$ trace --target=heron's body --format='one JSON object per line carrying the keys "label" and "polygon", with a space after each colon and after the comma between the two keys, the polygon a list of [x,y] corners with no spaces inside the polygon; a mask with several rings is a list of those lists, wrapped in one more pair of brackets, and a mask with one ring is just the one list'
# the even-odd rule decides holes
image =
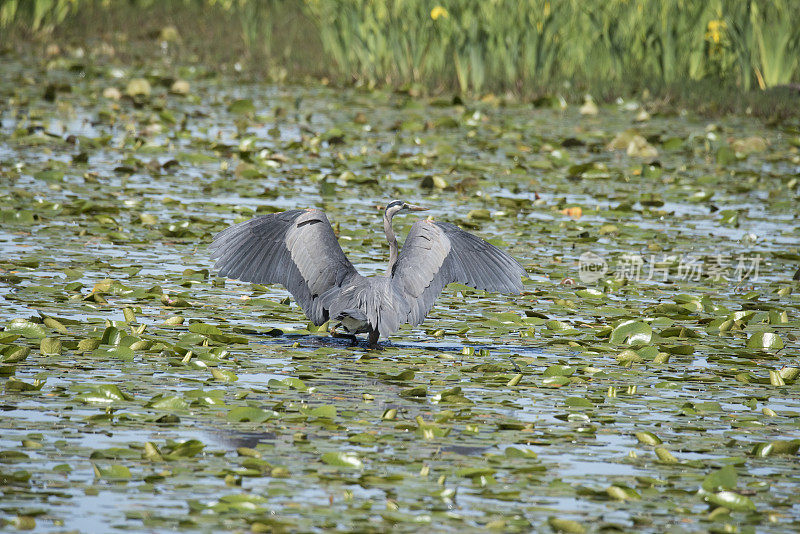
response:
{"label": "heron's body", "polygon": [[484,290],[519,294],[522,288],[522,267],[505,252],[452,224],[421,220],[414,223],[400,251],[391,226],[392,218],[397,212],[422,209],[399,201],[393,201],[385,208],[384,227],[390,247],[390,258],[385,275],[366,277],[360,275],[344,254],[323,211],[315,209],[295,210],[265,215],[233,226],[216,235],[211,247],[220,275],[257,283],[279,283],[290,291],[309,319],[318,326],[329,320],[337,321],[351,334],[368,333],[370,346],[376,345],[380,336],[386,337],[397,331],[401,324],[420,324],[432,307],[436,298],[448,283],[459,282]]}

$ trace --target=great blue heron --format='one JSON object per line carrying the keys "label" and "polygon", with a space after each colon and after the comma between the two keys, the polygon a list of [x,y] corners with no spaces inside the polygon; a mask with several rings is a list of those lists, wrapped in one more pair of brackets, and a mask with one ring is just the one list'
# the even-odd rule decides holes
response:
{"label": "great blue heron", "polygon": [[392,226],[392,219],[397,213],[427,209],[394,199],[385,208],[383,224],[390,251],[389,261],[385,275],[362,277],[345,255],[324,212],[318,209],[294,210],[264,215],[230,227],[215,235],[210,248],[221,276],[262,284],[277,283],[288,289],[309,319],[317,326],[331,319],[338,321],[350,335],[368,333],[369,347],[377,347],[378,337],[393,334],[402,323],[421,324],[443,288],[449,283],[458,282],[483,290],[517,294],[523,289],[521,277],[525,272],[521,265],[504,251],[450,223],[422,219],[414,223],[400,252]]}

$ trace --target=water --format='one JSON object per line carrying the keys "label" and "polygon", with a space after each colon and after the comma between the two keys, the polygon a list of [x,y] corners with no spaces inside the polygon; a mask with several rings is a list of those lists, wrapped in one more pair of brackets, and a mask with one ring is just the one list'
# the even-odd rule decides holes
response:
{"label": "water", "polygon": [[[54,317],[63,321],[65,332],[46,326],[45,334],[62,342],[60,355],[42,355],[38,335],[5,342],[31,349],[26,358],[4,369],[0,453],[23,452],[27,457],[2,456],[0,473],[28,472],[31,480],[2,486],[1,520],[36,513],[37,531],[251,530],[254,522],[297,531],[390,530],[479,531],[498,518],[509,531],[531,531],[556,516],[591,527],[663,532],[676,526],[693,532],[730,523],[789,533],[798,519],[795,454],[754,457],[750,450],[761,442],[798,440],[796,383],[771,387],[767,371],[797,365],[796,289],[788,280],[797,267],[797,217],[787,201],[798,193],[786,185],[798,166],[782,132],[744,119],[719,122],[729,136],[763,135],[771,150],[722,166],[690,140],[705,135],[705,121],[661,116],[639,127],[655,139],[679,135],[689,148],[659,151],[664,174],[656,179],[641,176],[642,161],[604,149],[616,133],[630,127],[632,114],[610,107],[591,125],[573,109],[562,114],[525,105],[405,108],[402,97],[355,91],[192,80],[198,100],[161,95],[178,124],[162,121],[153,103],[98,102],[95,89],[76,77],[72,93],[55,104],[40,102],[40,90],[0,81],[0,94],[22,91],[53,136],[16,137],[14,132],[31,124],[18,107],[0,112],[0,212],[35,212],[32,222],[3,218],[0,234],[0,326],[16,318]],[[387,259],[378,207],[394,197],[426,205],[436,219],[457,223],[486,238],[501,238],[529,272],[520,296],[446,290],[422,326],[404,328],[375,351],[308,329],[308,322],[283,288],[184,275],[185,269],[212,269],[206,248],[214,233],[256,209],[325,208],[347,254],[362,274],[382,273]],[[763,255],[759,278],[745,281],[685,280],[671,270],[667,282],[632,280],[615,286],[610,273],[600,299],[580,297],[577,258],[590,250],[617,264],[623,255]],[[720,335],[706,333],[707,323],[725,315],[703,310],[659,317],[651,306],[679,301],[678,296],[705,297],[730,310],[787,311],[789,323],[773,324],[763,318]],[[736,457],[737,490],[752,500],[759,514],[734,513],[731,520],[712,521],[697,487]],[[691,344],[692,354],[671,354],[668,363],[654,364],[652,353],[627,368],[615,359],[628,346],[609,342],[611,328],[628,317],[654,325],[649,345],[659,352],[674,344]],[[142,345],[131,360],[79,349],[78,343],[101,338],[108,320]],[[785,349],[760,353],[745,346],[759,329],[779,332]],[[599,160],[615,173],[612,178],[570,178],[570,165]],[[128,396],[105,404],[82,401],[83,389],[111,384]],[[492,318],[507,312],[521,318],[536,313],[568,323],[569,334],[548,329],[544,321],[497,321]],[[229,113],[226,105],[235,98],[251,98],[257,110],[253,117]],[[652,432],[678,463],[662,462],[640,432]],[[197,454],[167,458],[177,445],[192,439],[204,444]],[[698,339],[659,337],[667,324],[691,328]],[[546,381],[545,370],[556,364],[575,367],[562,382]],[[94,284],[109,277],[128,287],[92,296]],[[130,469],[130,479],[114,480],[94,472],[118,465]],[[547,141],[571,158],[564,166],[539,149]],[[168,307],[150,287],[185,299],[186,307]],[[632,488],[639,496],[620,501],[609,497],[608,487]],[[189,331],[192,323],[219,327],[222,337]],[[250,507],[225,502],[243,494],[264,499]],[[324,133],[335,126],[344,132],[343,145],[327,142]],[[722,223],[719,210],[739,210],[739,225]],[[21,391],[12,378],[32,385],[36,378],[47,379],[40,390]],[[234,409],[252,409],[256,421],[233,421]],[[407,118],[432,123],[421,131],[403,131]],[[687,201],[700,188],[715,192],[710,202]],[[560,211],[568,205],[582,205],[584,215],[574,220]],[[429,175],[447,181],[445,189],[421,187]],[[574,136],[587,137],[585,146],[557,147]],[[414,219],[398,218],[394,228],[403,236]],[[662,206],[643,206],[645,193],[663,199]],[[348,181],[348,173],[377,179],[377,184]],[[359,110],[368,115],[370,129],[352,121]],[[143,454],[148,443],[160,450],[162,461]],[[512,448],[534,451],[535,459],[505,452]],[[64,172],[64,178],[40,178],[46,169]],[[175,314],[185,318],[181,326],[164,325]],[[456,121],[453,127],[434,126],[444,116]],[[74,146],[63,142],[67,135],[85,136]],[[275,107],[293,110],[276,120]],[[83,149],[89,163],[72,160]],[[95,82],[116,85],[110,74]],[[125,307],[136,319],[126,327]],[[101,457],[114,447],[119,459]],[[474,122],[475,107],[487,120]],[[764,518],[779,510],[776,524]]]}

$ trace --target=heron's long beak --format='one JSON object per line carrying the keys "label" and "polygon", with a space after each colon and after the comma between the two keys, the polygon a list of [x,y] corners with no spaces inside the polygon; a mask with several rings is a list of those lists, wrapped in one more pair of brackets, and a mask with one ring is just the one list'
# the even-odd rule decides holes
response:
{"label": "heron's long beak", "polygon": [[411,211],[426,211],[429,209],[427,208],[410,204],[406,204],[406,207]]}

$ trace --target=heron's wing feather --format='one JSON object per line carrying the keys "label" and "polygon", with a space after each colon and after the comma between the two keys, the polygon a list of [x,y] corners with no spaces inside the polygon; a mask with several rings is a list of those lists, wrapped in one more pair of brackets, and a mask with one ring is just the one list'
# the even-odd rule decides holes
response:
{"label": "heron's wing feather", "polygon": [[319,296],[330,289],[340,285],[347,278],[357,272],[343,252],[324,212],[320,210],[291,210],[284,212],[264,215],[230,227],[217,234],[209,248],[212,252],[211,257],[217,259],[215,266],[221,276],[264,284],[277,283],[287,288],[310,319],[316,324],[322,324],[327,318],[325,312],[319,301]]}
{"label": "heron's wing feather", "polygon": [[421,220],[413,225],[403,246],[391,277],[393,286],[406,303],[408,323],[420,324],[430,310],[441,291],[448,283],[459,282],[481,290],[517,294],[523,289],[521,278],[525,271],[519,263],[504,251],[450,223]]}

